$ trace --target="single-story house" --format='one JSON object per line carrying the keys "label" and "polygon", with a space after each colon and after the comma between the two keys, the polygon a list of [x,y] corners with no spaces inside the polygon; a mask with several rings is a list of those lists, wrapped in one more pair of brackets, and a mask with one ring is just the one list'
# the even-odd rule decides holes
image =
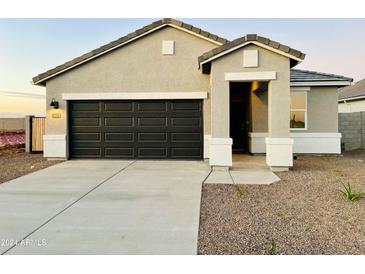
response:
{"label": "single-story house", "polygon": [[44,156],[51,158],[203,159],[208,159],[211,166],[225,169],[232,166],[232,152],[266,153],[266,163],[274,170],[286,170],[293,165],[293,153],[340,153],[340,134],[338,130],[338,88],[350,85],[352,79],[341,76],[292,69],[304,60],[306,54],[272,40],[252,33],[231,41],[175,19],[162,19],[92,51],[34,77],[33,84],[46,87],[47,109],[46,133],[44,137]]}
{"label": "single-story house", "polygon": [[345,113],[360,112],[365,111],[365,79],[363,79],[355,84],[350,86],[345,87],[340,89],[339,90],[338,109],[339,113]]}

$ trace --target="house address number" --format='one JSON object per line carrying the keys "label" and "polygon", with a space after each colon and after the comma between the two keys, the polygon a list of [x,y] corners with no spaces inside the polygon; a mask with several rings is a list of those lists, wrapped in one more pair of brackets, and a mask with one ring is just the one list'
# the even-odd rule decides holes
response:
{"label": "house address number", "polygon": [[52,113],[52,118],[57,119],[61,118],[61,114],[59,113],[54,113],[53,115]]}

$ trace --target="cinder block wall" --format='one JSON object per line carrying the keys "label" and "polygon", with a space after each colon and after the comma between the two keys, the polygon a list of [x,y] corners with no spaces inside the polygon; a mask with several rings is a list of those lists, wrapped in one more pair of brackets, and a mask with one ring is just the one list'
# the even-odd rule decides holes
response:
{"label": "cinder block wall", "polygon": [[343,143],[346,151],[350,150],[359,149],[365,148],[365,112],[356,112],[352,113],[339,113],[339,130],[342,134],[342,138],[341,143]]}
{"label": "cinder block wall", "polygon": [[10,131],[15,130],[24,130],[25,128],[25,119],[23,118],[0,118],[0,130]]}

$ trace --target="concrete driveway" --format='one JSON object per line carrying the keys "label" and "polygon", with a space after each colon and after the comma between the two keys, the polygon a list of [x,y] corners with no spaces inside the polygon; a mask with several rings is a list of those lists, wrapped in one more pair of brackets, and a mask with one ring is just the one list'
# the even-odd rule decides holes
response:
{"label": "concrete driveway", "polygon": [[201,191],[202,183],[211,171],[205,162],[189,161],[135,161],[105,160],[75,160],[65,162],[19,178],[0,185],[0,253],[5,254],[196,254],[199,222]]}

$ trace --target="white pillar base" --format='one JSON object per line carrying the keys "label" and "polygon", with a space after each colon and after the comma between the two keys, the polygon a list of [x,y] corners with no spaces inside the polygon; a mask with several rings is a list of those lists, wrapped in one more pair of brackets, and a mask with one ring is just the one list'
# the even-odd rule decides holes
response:
{"label": "white pillar base", "polygon": [[209,149],[210,155],[209,162],[210,166],[216,166],[231,167],[232,165],[232,143],[233,143],[231,138],[217,138],[211,137],[209,143]]}
{"label": "white pillar base", "polygon": [[266,162],[272,169],[277,171],[280,170],[284,171],[293,166],[293,139],[289,138],[275,138],[269,137],[265,139],[266,147]]}
{"label": "white pillar base", "polygon": [[43,135],[43,156],[47,158],[60,158],[64,159],[68,157],[67,156],[66,135]]}

